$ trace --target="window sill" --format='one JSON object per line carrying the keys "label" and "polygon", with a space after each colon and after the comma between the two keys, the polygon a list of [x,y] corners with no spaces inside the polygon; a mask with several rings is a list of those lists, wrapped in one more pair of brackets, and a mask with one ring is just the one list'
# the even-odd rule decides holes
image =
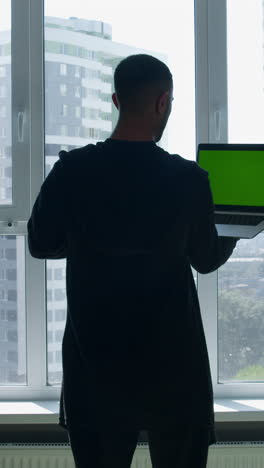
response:
{"label": "window sill", "polygon": [[[19,401],[13,402],[4,401],[0,402],[0,424],[58,424],[59,406],[59,401]],[[225,398],[227,399],[216,399],[214,404],[215,416],[215,422],[247,422],[264,421],[264,400],[254,400],[250,399],[236,400]]]}

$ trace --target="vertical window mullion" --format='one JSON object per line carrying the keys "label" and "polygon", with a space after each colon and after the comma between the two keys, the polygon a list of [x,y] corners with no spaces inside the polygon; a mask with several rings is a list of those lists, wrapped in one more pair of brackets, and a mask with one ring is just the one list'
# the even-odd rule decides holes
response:
{"label": "vertical window mullion", "polygon": [[[30,140],[30,156],[31,172],[30,187],[31,191],[30,196],[31,200],[30,205],[31,210],[44,178],[44,98],[43,59],[44,55],[43,50],[44,46],[43,42],[43,25],[44,21],[43,12],[43,0],[30,1],[29,19],[30,45],[29,51],[30,55],[30,111],[31,117]],[[39,394],[45,390],[47,380],[46,369],[46,319],[45,296],[45,262],[31,258],[28,249],[26,257],[27,263],[27,286],[28,358],[28,381],[29,389],[36,390]]]}
{"label": "vertical window mullion", "polygon": [[30,143],[29,139],[30,127],[30,113],[29,104],[30,100],[29,91],[30,86],[29,71],[29,0],[21,2],[17,0],[12,0],[12,10],[11,47],[12,53],[11,64],[12,86],[12,181],[13,205],[10,211],[10,217],[13,222],[23,221],[25,230],[25,222],[28,218],[30,207],[30,186],[29,182],[30,166],[30,154],[29,149]]}
{"label": "vertical window mullion", "polygon": [[[226,18],[226,0],[221,1],[215,0],[195,0],[195,33],[196,55],[196,144],[203,143],[227,142],[227,81]],[[217,271],[206,275],[198,275],[198,292],[210,363],[214,392],[216,397],[218,377],[218,352],[217,319]]]}

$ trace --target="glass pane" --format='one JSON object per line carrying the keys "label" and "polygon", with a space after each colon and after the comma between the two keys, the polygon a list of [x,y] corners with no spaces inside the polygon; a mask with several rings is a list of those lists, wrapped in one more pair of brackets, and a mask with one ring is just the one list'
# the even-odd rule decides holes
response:
{"label": "glass pane", "polygon": [[219,271],[218,278],[219,285],[218,308],[219,364],[219,382],[230,380],[264,381],[264,352],[263,343],[264,323],[263,319],[264,309],[264,234],[260,234],[251,240],[240,240],[231,258]]}
{"label": "glass pane", "polygon": [[8,205],[12,203],[12,171],[11,148],[11,66],[11,0],[5,0],[0,2],[0,205]]}
{"label": "glass pane", "polygon": [[[264,381],[263,321],[264,307],[264,234],[260,234],[253,239],[249,240],[240,240],[232,256],[226,264],[219,269],[218,280],[218,351],[218,380],[222,383],[226,381]],[[263,71],[264,61],[263,49],[264,41],[264,5],[263,0],[227,0],[227,44],[228,66],[228,142],[233,143],[263,143],[264,104],[264,75]]]}
{"label": "glass pane", "polygon": [[25,240],[23,236],[5,236],[1,235],[0,238],[0,385],[27,385],[26,362],[26,323],[25,300]]}
{"label": "glass pane", "polygon": [[46,264],[47,292],[47,347],[48,357],[47,361],[48,369],[48,383],[53,384],[60,383],[62,376],[62,368],[61,347],[65,323],[67,306],[66,299],[65,264],[65,260],[48,260]]}
{"label": "glass pane", "polygon": [[228,70],[228,143],[263,143],[264,101],[264,48],[264,5],[263,0],[227,0],[227,48]]}
{"label": "glass pane", "polygon": [[[58,1],[45,0],[45,137],[46,175],[52,167],[61,149],[69,150],[99,141],[103,141],[111,135],[117,121],[118,114],[111,100],[113,89],[113,75],[116,65],[126,56],[139,53],[150,53],[168,64],[174,77],[174,106],[167,126],[159,145],[172,153],[177,153],[189,159],[195,159],[195,107],[194,8],[193,0],[165,0],[161,12],[160,5],[150,0],[144,2],[137,0],[131,3],[115,0],[108,2],[104,0],[89,3],[77,0],[73,3],[68,0]],[[61,262],[47,261],[48,291],[48,316],[51,320],[48,324],[49,347],[48,370],[49,382],[60,382],[61,363],[57,361],[56,352],[61,347],[60,332],[56,336],[57,323],[54,317],[56,310],[65,310],[66,302],[56,289],[65,289],[64,280],[55,280],[55,271],[60,268]],[[61,321],[59,329],[63,327],[64,316],[61,311]],[[151,22],[145,21],[151,10]]]}

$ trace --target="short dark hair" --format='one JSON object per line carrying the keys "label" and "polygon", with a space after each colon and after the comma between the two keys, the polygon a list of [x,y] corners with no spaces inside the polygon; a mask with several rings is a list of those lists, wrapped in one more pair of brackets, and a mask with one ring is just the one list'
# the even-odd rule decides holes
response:
{"label": "short dark hair", "polygon": [[173,84],[172,74],[166,64],[151,55],[143,54],[135,54],[127,57],[121,61],[115,69],[114,80],[115,91],[117,95],[120,105],[124,107],[133,104],[135,105],[141,101],[142,95],[146,96],[146,92],[154,89],[157,91],[165,91],[171,88]]}

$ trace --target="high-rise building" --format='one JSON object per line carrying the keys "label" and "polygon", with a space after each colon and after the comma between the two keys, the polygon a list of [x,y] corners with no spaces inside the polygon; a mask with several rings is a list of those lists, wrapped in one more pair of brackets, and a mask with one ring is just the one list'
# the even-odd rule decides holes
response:
{"label": "high-rise building", "polygon": [[[50,17],[45,17],[45,166],[47,175],[56,160],[61,149],[67,150],[104,140],[110,136],[117,119],[117,111],[112,102],[113,84],[113,73],[116,66],[123,58],[131,54],[148,53],[166,62],[166,56],[157,53],[118,43],[112,41],[112,29],[110,25],[99,21],[92,21],[75,18],[66,19]],[[24,264],[24,243],[20,236],[0,236],[0,354],[0,384],[26,383],[26,375],[25,294],[23,290],[23,279],[19,273]],[[48,377],[49,383],[61,383],[61,342],[65,325],[66,311],[65,260],[47,261],[47,313]],[[11,56],[10,31],[0,32],[0,204],[10,204],[12,199],[11,117]],[[167,129],[158,145],[167,148]]]}

